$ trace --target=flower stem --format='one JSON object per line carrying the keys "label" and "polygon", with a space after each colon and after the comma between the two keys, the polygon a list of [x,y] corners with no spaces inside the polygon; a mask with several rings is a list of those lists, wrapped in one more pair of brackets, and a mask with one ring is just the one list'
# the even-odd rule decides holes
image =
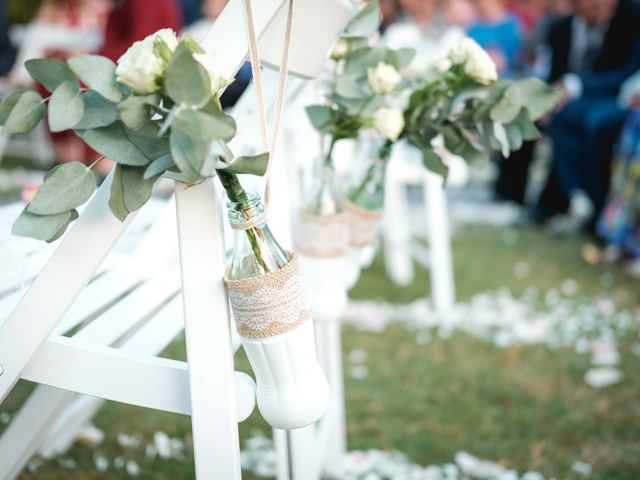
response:
{"label": "flower stem", "polygon": [[[248,203],[248,198],[246,192],[239,181],[237,175],[220,170],[217,173],[221,183],[226,192],[228,197],[231,201],[240,205],[240,210],[244,216],[248,219],[247,209],[249,208]],[[248,228],[245,232],[257,261],[267,273],[269,270],[262,256],[259,246],[256,232],[254,228]]]}

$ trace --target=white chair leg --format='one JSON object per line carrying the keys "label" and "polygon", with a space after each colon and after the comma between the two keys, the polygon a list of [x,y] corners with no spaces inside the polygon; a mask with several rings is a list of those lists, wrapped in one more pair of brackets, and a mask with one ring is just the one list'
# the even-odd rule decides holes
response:
{"label": "white chair leg", "polygon": [[64,409],[72,400],[76,394],[71,392],[47,386],[41,384],[32,394],[0,438],[0,478],[9,480],[17,477],[41,444],[43,438]]}
{"label": "white chair leg", "polygon": [[431,274],[432,296],[436,310],[445,311],[453,307],[455,300],[455,292],[451,246],[451,238],[445,191],[441,177],[431,172],[425,171],[424,176],[425,204],[427,215],[428,231],[431,256]]}
{"label": "white chair leg", "polygon": [[394,161],[389,163],[387,175],[385,202],[385,211],[392,213],[392,218],[386,218],[383,225],[383,233],[386,271],[393,282],[404,287],[412,282],[415,274],[411,251],[411,235],[410,220],[407,213],[407,200],[403,182],[395,173]]}
{"label": "white chair leg", "polygon": [[331,393],[331,403],[326,416],[321,420],[317,443],[321,450],[320,454],[319,467],[322,473],[333,474],[340,464],[347,448],[346,423],[343,370],[342,365],[342,352],[340,324],[339,320],[329,322],[319,322],[315,324],[317,340],[318,357],[329,382]]}
{"label": "white chair leg", "polygon": [[201,479],[222,478],[232,480],[241,478],[241,471],[233,356],[229,318],[229,305],[223,282],[225,262],[221,209],[212,178],[188,189],[182,183],[176,183],[176,200],[183,293],[185,329],[191,393],[193,438],[196,476]]}

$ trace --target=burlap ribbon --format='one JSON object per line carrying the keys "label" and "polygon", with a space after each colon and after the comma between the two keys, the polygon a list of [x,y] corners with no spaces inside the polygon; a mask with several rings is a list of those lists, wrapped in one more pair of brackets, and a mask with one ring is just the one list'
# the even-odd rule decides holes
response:
{"label": "burlap ribbon", "polygon": [[297,251],[307,256],[319,258],[334,258],[346,255],[349,243],[349,220],[347,212],[341,212],[333,215],[321,216],[317,216],[302,212],[299,215],[297,242]]}
{"label": "burlap ribbon", "polygon": [[382,218],[384,211],[383,209],[374,210],[370,210],[355,204],[345,197],[342,197],[342,204],[345,211],[348,215],[349,235],[349,244],[354,247],[359,248],[367,246],[374,243],[378,232],[378,228]]}
{"label": "burlap ribbon", "polygon": [[251,278],[238,280],[233,280],[228,277],[228,270],[225,275],[225,279],[238,333],[245,338],[260,339],[282,334],[294,329],[306,321],[312,319],[312,311],[306,302],[298,271],[298,262],[295,253],[289,252],[289,263],[282,269]]}

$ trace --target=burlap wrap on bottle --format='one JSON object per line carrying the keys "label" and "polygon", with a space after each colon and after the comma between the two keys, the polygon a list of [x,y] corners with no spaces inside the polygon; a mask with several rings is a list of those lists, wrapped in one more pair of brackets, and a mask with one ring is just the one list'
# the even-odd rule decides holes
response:
{"label": "burlap wrap on bottle", "polygon": [[354,247],[361,248],[373,244],[376,238],[378,232],[378,228],[384,212],[383,209],[375,210],[369,210],[353,203],[343,196],[342,201],[343,208],[348,215],[349,233],[349,244]]}
{"label": "burlap wrap on bottle", "polygon": [[277,271],[246,279],[234,280],[228,278],[228,271],[224,278],[226,283],[238,333],[245,338],[260,339],[285,333],[294,329],[306,321],[312,318],[312,309],[307,305],[304,295],[304,291],[299,277],[297,257],[293,252],[289,252],[290,261],[285,267]]}
{"label": "burlap wrap on bottle", "polygon": [[297,251],[307,256],[321,258],[332,258],[344,256],[347,253],[349,244],[349,233],[348,214],[344,212],[332,215],[324,216],[317,216],[302,212],[299,215],[297,242]]}

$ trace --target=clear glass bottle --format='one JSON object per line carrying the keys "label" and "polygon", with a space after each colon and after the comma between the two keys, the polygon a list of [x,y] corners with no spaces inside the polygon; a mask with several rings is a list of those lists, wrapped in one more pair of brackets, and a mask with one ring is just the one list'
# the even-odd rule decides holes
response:
{"label": "clear glass bottle", "polygon": [[309,188],[302,201],[302,211],[306,214],[321,217],[325,217],[341,213],[343,209],[339,200],[336,183],[335,173],[332,164],[326,162],[324,158],[317,158],[314,165],[312,180]]}
{"label": "clear glass bottle", "polygon": [[265,214],[265,209],[259,195],[255,193],[247,193],[247,200],[245,204],[230,201],[227,203],[229,220],[232,226],[238,226],[246,222],[258,221],[256,225],[245,230],[241,229],[234,229],[234,245],[229,274],[229,278],[235,280],[250,278],[279,270],[288,264],[289,260],[286,253],[273,236],[265,219],[260,221],[259,218]]}
{"label": "clear glass bottle", "polygon": [[386,166],[391,154],[392,144],[386,141],[384,142],[377,141],[372,144],[368,155],[364,156],[350,181],[345,193],[348,200],[355,204],[368,210],[380,210],[384,207]]}

